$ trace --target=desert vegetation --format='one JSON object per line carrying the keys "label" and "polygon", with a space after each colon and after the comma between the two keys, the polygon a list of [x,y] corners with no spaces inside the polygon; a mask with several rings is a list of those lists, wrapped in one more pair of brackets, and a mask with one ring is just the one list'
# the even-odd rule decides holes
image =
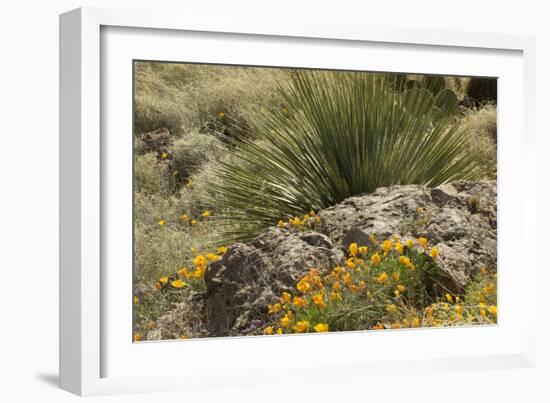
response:
{"label": "desert vegetation", "polygon": [[[496,81],[492,79],[265,68],[140,62],[134,64],[134,340],[182,338],[485,324],[497,322],[496,277]],[[379,200],[380,188],[396,195],[416,195],[411,201],[394,207],[387,199]],[[467,269],[456,269],[466,246],[479,254],[468,253]],[[469,226],[487,229],[476,234],[477,240],[463,232]],[[368,207],[380,202],[383,207],[377,212]],[[345,219],[332,220],[334,212],[344,214]],[[443,220],[450,208],[458,213]],[[355,207],[372,197],[360,210]],[[356,210],[348,213],[350,202]]]}

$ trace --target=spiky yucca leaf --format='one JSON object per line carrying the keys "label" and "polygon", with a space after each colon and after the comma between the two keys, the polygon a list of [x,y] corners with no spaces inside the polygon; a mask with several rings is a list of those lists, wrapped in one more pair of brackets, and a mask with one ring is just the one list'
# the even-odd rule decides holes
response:
{"label": "spiky yucca leaf", "polygon": [[291,73],[290,85],[281,90],[287,106],[279,110],[266,111],[253,122],[257,137],[230,139],[232,156],[218,166],[216,183],[212,183],[220,218],[227,226],[227,231],[222,231],[227,240],[247,240],[261,229],[283,219],[308,211],[322,209],[338,203],[350,196],[374,191],[378,187],[402,184],[419,184],[434,186],[457,179],[474,179],[480,176],[476,161],[464,153],[464,137],[445,108],[441,108],[429,91],[418,88],[406,91],[396,90],[394,78],[387,74],[334,72],[326,71],[298,71]]}

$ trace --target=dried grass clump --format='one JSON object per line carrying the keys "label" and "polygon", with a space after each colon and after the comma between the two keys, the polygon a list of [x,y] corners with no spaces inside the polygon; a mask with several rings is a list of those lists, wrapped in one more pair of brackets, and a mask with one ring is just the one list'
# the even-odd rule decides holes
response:
{"label": "dried grass clump", "polygon": [[486,177],[492,179],[496,178],[497,172],[497,110],[495,104],[485,104],[479,108],[473,109],[469,109],[460,120],[459,124],[466,133],[468,141],[465,145],[470,153],[476,156],[486,173]]}
{"label": "dried grass clump", "polygon": [[230,118],[238,122],[242,127],[246,127],[250,115],[281,102],[277,90],[277,79],[284,74],[284,70],[265,68],[241,68],[230,66],[214,66],[144,62],[135,62],[135,97],[134,128],[136,134],[150,131],[163,127],[167,128],[174,136],[180,136],[190,129],[208,130],[213,123],[223,123],[224,118]]}
{"label": "dried grass clump", "polygon": [[169,173],[169,167],[167,163],[163,161],[158,161],[156,153],[147,153],[147,154],[135,156],[134,165],[134,190],[139,193],[155,195],[168,195],[172,186]]}

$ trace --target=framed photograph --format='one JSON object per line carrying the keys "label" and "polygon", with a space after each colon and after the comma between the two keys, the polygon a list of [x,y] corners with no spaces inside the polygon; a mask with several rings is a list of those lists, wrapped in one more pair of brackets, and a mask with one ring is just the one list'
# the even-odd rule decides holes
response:
{"label": "framed photograph", "polygon": [[533,184],[534,38],[525,36],[371,27],[311,21],[298,24],[206,19],[149,11],[84,8],[60,16],[60,203],[60,383],[65,390],[84,395],[243,385],[389,373],[415,373],[533,366],[534,331],[523,325],[533,319],[535,262],[528,235],[535,231],[534,197],[524,190]]}

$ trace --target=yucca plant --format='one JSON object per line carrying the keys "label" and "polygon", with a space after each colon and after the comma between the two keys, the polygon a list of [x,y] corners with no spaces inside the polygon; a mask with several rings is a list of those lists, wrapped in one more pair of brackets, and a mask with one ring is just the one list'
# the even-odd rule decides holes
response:
{"label": "yucca plant", "polygon": [[476,179],[480,174],[476,161],[464,152],[464,137],[443,103],[423,88],[397,89],[395,76],[362,72],[296,71],[289,74],[290,84],[280,89],[286,105],[278,110],[266,111],[253,120],[255,137],[228,138],[231,157],[219,163],[216,174],[217,182],[211,184],[220,220],[227,227],[221,231],[228,241],[249,239],[261,229],[305,211],[323,209],[354,195],[372,192],[378,187],[402,184],[419,184],[434,186],[457,179]]}

